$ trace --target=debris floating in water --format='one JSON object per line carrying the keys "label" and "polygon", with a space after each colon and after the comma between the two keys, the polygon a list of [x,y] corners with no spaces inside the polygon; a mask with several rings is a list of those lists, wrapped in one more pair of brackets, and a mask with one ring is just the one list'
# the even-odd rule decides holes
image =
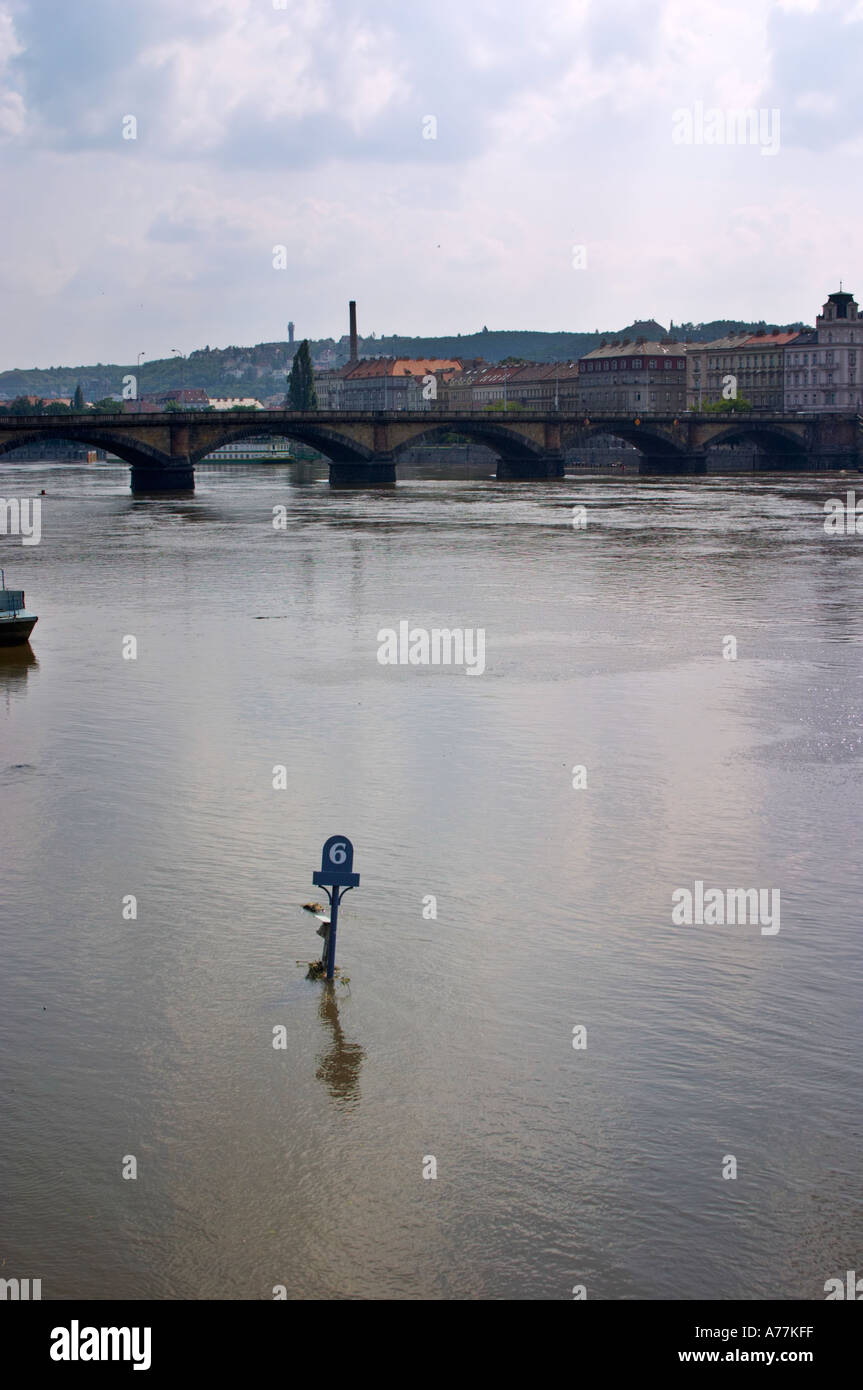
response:
{"label": "debris floating in water", "polygon": [[[310,962],[298,960],[297,965],[307,967],[306,979],[313,980],[322,979],[326,979],[326,962],[322,960],[317,960]],[[350,977],[343,972],[339,967],[335,967],[334,972],[334,978],[338,979],[340,983],[347,985],[350,981]]]}

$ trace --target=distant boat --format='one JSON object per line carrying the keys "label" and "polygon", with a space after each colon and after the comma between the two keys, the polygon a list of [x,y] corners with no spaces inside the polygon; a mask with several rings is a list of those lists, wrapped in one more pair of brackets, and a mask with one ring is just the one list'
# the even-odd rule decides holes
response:
{"label": "distant boat", "polygon": [[38,619],[36,615],[27,611],[25,607],[25,591],[6,589],[4,571],[0,567],[0,634],[0,647],[21,645],[27,642]]}

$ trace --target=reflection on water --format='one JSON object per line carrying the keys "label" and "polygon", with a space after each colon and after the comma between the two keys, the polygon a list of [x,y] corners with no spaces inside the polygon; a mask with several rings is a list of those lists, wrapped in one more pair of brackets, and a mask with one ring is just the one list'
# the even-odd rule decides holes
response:
{"label": "reflection on water", "polygon": [[331,1032],[332,1038],[327,1050],[320,1059],[316,1077],[325,1084],[331,1095],[342,1107],[348,1108],[359,1100],[359,1078],[364,1056],[363,1048],[358,1044],[347,1041],[341,1024],[335,982],[324,980],[321,984],[322,993],[319,1008],[319,1016]]}
{"label": "reflection on water", "polygon": [[[863,539],[825,536],[823,502],[845,488],[831,477],[659,479],[581,476],[554,483],[497,483],[486,465],[402,468],[396,489],[331,493],[325,469],[201,468],[194,498],[131,500],[125,467],[0,465],[0,495],[46,487],[41,545],[14,549],[14,576],[41,617],[29,647],[0,653],[0,952],[0,1225],[5,1274],[43,1278],[43,1297],[268,1297],[278,1282],[295,1298],[569,1298],[576,1282],[593,1298],[822,1298],[824,1281],[859,1265],[863,1165],[857,1037],[863,972],[857,855],[863,691]],[[335,829],[351,834],[364,877],[339,914],[339,964],[351,978],[346,991],[297,978],[309,931],[301,913],[322,844]],[[377,632],[400,622],[486,631],[486,673],[379,665]],[[672,925],[672,893],[693,883],[781,890],[781,932]],[[139,1157],[139,1181],[121,1180],[123,1155]],[[738,1179],[722,1180],[724,1155],[737,1156]],[[438,1178],[423,1180],[424,1156],[435,1155]],[[722,659],[726,636],[737,638],[737,661]],[[137,636],[137,660],[122,657],[127,634]],[[586,527],[572,528],[573,505],[586,507]]]}
{"label": "reflection on water", "polygon": [[0,696],[5,696],[7,702],[16,695],[20,694],[30,675],[38,670],[39,662],[29,642],[18,646],[0,647]]}

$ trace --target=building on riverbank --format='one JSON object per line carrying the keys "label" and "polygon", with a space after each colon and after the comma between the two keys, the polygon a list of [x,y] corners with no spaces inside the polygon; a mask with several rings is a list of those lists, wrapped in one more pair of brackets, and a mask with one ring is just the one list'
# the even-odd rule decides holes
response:
{"label": "building on riverbank", "polygon": [[659,341],[625,339],[620,342],[605,343],[579,360],[579,400],[586,413],[619,412],[638,416],[650,414],[678,414],[686,410],[686,346],[673,340]]}
{"label": "building on riverbank", "polygon": [[351,362],[340,368],[315,374],[315,386],[319,408],[358,411],[432,409],[440,399],[442,390],[451,377],[463,369],[461,359],[426,358],[422,359],[378,357]]}
{"label": "building on riverbank", "polygon": [[863,326],[855,296],[841,289],[829,295],[816,319],[815,331],[799,335],[786,352],[784,366],[784,408],[790,410],[823,412],[863,410],[863,393],[860,382],[860,367],[863,350]]}
{"label": "building on riverbank", "polygon": [[734,332],[707,343],[688,344],[686,349],[687,371],[687,407],[696,412],[708,404],[735,397],[747,402],[756,409],[780,412],[785,408],[785,369],[787,349],[802,335],[796,330],[759,331],[753,334],[746,331]]}

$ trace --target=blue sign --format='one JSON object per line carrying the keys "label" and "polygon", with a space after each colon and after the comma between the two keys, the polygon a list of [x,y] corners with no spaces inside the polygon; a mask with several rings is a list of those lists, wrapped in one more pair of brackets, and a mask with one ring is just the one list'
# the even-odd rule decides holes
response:
{"label": "blue sign", "polygon": [[313,872],[313,882],[316,886],[327,887],[353,888],[359,885],[360,876],[352,871],[353,859],[353,845],[344,835],[333,835],[323,845],[321,870]]}

